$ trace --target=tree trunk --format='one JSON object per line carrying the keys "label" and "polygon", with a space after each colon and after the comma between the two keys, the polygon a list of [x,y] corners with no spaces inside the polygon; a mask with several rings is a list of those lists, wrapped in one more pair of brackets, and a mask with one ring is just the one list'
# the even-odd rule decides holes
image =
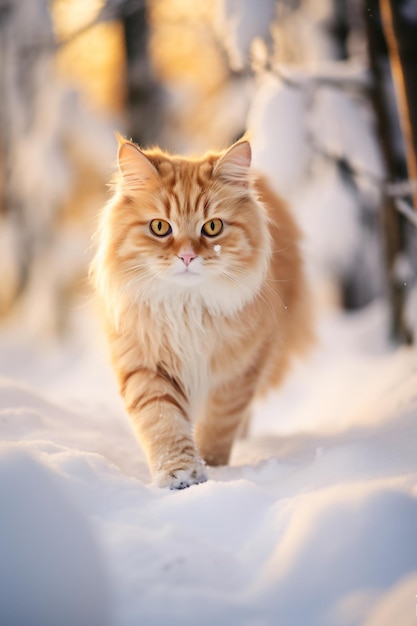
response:
{"label": "tree trunk", "polygon": [[[392,81],[388,53],[381,22],[378,0],[365,0],[365,20],[368,44],[370,66],[373,76],[372,98],[377,117],[378,133],[381,139],[381,146],[385,162],[388,181],[400,180],[406,178],[406,170],[402,148],[398,141],[401,133],[395,102],[390,102]],[[394,272],[394,264],[400,252],[404,250],[404,224],[403,219],[396,209],[394,199],[384,194],[383,199],[383,215],[382,224],[385,247],[387,282],[387,286],[391,312],[391,330],[393,338],[397,341],[408,343],[410,339],[403,317],[405,293],[402,285],[396,278]]]}
{"label": "tree trunk", "polygon": [[[380,0],[381,13],[384,32],[388,47],[391,67],[394,83],[403,137],[405,144],[408,174],[410,179],[417,180],[417,82],[416,78],[417,66],[417,9],[413,7],[406,8],[407,0]],[[417,211],[417,188],[412,194],[414,207]],[[414,14],[414,20],[412,15],[408,15],[408,11]]]}
{"label": "tree trunk", "polygon": [[148,52],[148,20],[146,4],[142,3],[134,12],[129,13],[123,20],[124,25],[127,65],[127,133],[129,137],[143,146],[159,143],[163,126],[162,115],[163,104],[161,91],[154,77],[151,63]]}

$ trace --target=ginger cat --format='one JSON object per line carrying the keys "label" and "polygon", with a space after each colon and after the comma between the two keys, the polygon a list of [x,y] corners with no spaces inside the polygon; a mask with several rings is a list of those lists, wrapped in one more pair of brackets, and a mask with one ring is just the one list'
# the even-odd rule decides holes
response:
{"label": "ginger cat", "polygon": [[293,354],[303,348],[311,339],[309,303],[298,246],[299,232],[290,214],[261,177],[250,170],[251,150],[249,142],[243,139],[224,152],[208,154],[196,159],[169,155],[157,149],[141,151],[134,143],[120,139],[118,156],[119,172],[114,195],[103,211],[98,236],[98,248],[92,267],[94,283],[103,304],[112,360],[124,402],[147,456],[154,481],[160,486],[181,489],[206,480],[205,463],[212,465],[227,464],[233,442],[238,432],[248,421],[254,398],[280,381]]}

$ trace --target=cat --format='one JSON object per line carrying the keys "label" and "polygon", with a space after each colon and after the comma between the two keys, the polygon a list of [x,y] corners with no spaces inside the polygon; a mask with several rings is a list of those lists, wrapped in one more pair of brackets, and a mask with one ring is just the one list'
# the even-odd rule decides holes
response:
{"label": "cat", "polygon": [[161,487],[181,489],[207,480],[206,465],[227,465],[234,439],[248,422],[253,399],[281,381],[293,354],[302,351],[312,337],[309,298],[299,250],[300,233],[290,213],[269,187],[265,179],[251,169],[251,145],[245,137],[226,151],[207,154],[200,158],[173,156],[158,149],[144,150],[119,136],[118,171],[113,197],[103,210],[98,231],[98,245],[91,269],[94,284],[103,305],[112,362],[124,403],[147,457],[154,482]]}

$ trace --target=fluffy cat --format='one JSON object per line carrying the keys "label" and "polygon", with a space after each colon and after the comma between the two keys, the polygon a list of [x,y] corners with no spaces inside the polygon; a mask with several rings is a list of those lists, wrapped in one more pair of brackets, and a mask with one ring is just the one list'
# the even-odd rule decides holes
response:
{"label": "fluffy cat", "polygon": [[299,232],[290,214],[262,177],[251,172],[251,145],[244,138],[225,152],[207,154],[200,158],[186,158],[170,155],[156,149],[142,151],[133,143],[120,138],[118,157],[119,173],[112,198],[103,211],[98,234],[98,248],[91,268],[95,286],[103,304],[112,361],[126,409],[131,418],[148,460],[154,481],[160,486],[180,489],[206,480],[205,463],[212,465],[227,464],[234,439],[248,421],[254,398],[280,381],[293,354],[303,348],[310,339],[310,310],[299,250]]}

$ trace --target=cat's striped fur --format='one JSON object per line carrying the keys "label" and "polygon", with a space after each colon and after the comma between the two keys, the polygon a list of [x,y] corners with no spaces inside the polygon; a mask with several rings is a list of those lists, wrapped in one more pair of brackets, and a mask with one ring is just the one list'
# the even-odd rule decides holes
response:
{"label": "cat's striped fur", "polygon": [[[281,380],[293,354],[303,348],[310,339],[310,312],[298,246],[299,232],[287,209],[272,192],[263,178],[254,176],[250,168],[250,144],[244,139],[225,152],[208,154],[198,159],[171,156],[158,150],[141,151],[131,142],[119,140],[119,174],[113,198],[103,210],[92,274],[105,311],[112,359],[124,402],[149,461],[154,480],[161,486],[180,488],[206,480],[205,463],[216,465],[227,463],[233,441],[240,427],[247,423],[253,398]],[[204,224],[216,225],[215,219],[223,221],[223,230],[216,237],[207,236],[202,229]],[[165,237],[158,236],[149,228],[153,219],[159,227],[173,229]]]}

